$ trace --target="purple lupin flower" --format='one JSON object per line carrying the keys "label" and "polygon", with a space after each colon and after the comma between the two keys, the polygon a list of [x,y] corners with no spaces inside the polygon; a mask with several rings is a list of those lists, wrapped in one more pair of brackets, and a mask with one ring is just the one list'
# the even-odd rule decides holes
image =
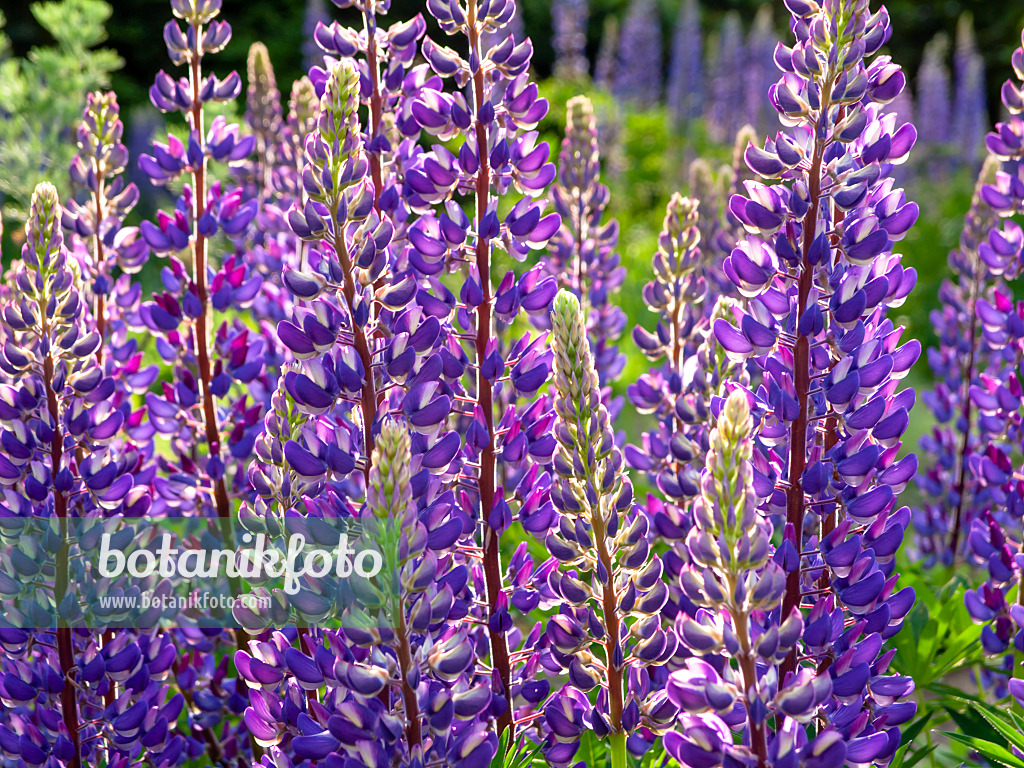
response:
{"label": "purple lupin flower", "polygon": [[546,270],[557,279],[560,286],[569,290],[582,301],[602,387],[606,387],[618,377],[625,364],[625,355],[619,352],[614,342],[620,336],[626,321],[624,312],[610,301],[625,278],[625,270],[615,249],[618,241],[618,223],[614,220],[603,223],[602,219],[609,200],[609,190],[600,180],[601,167],[596,121],[590,101],[584,96],[577,96],[567,102],[567,124],[560,155],[559,174],[550,195],[563,224],[549,245],[549,256],[544,262]]}
{"label": "purple lupin flower", "polygon": [[968,13],[963,13],[958,21],[954,57],[953,134],[958,153],[957,160],[974,169],[983,155],[984,135],[988,127],[988,105],[986,93],[984,59],[977,49],[972,16]]}
{"label": "purple lupin flower", "polygon": [[610,15],[605,18],[601,40],[595,62],[594,77],[595,84],[608,90],[612,89],[616,74],[616,62],[618,57],[619,41],[619,23],[617,17]]}
{"label": "purple lupin flower", "polygon": [[666,90],[666,100],[670,115],[676,122],[681,123],[700,117],[704,99],[703,36],[701,26],[701,12],[699,0],[685,0],[680,7],[672,42],[672,48]]}
{"label": "purple lupin flower", "polygon": [[[72,201],[64,212],[64,227],[84,242],[89,254],[86,264],[92,296],[91,308],[101,340],[105,340],[108,322],[108,303],[114,280],[113,275],[115,266],[128,274],[136,273],[148,258],[149,250],[135,227],[124,227],[124,220],[139,199],[138,187],[131,183],[126,184],[121,175],[127,166],[128,152],[121,140],[123,125],[119,118],[119,108],[114,94],[97,92],[89,95],[83,119],[78,131],[79,152],[72,164],[70,174],[73,183],[88,190],[89,196],[83,206]],[[102,343],[97,353],[102,357]]]}
{"label": "purple lupin flower", "polygon": [[[916,340],[900,345],[901,330],[885,317],[889,308],[899,306],[916,282],[915,271],[903,268],[892,247],[916,221],[918,210],[886,175],[891,165],[905,161],[917,135],[912,125],[899,126],[880,110],[906,85],[902,72],[886,55],[867,60],[888,40],[891,30],[885,9],[872,14],[866,2],[811,4],[792,1],[794,46],[776,48],[776,60],[784,75],[771,92],[772,103],[792,130],[747,148],[746,161],[761,177],[783,179],[778,186],[747,182],[745,195],[734,196],[729,207],[749,233],[726,260],[725,269],[749,303],[737,322],[715,320],[716,339],[736,361],[752,360],[761,377],[752,409],[760,418],[755,483],[767,514],[786,515],[775,559],[788,574],[782,616],[809,605],[802,641],[778,666],[779,686],[786,690],[807,675],[806,664],[826,664],[832,679],[832,698],[824,703],[838,734],[863,762],[888,760],[899,744],[899,727],[882,713],[914,690],[912,680],[885,675],[889,655],[881,652],[882,641],[896,634],[914,601],[913,589],[898,590],[892,561],[909,521],[909,509],[896,507],[896,496],[916,473],[916,456],[898,457],[915,393],[896,389],[921,352]],[[863,687],[872,676],[887,683]],[[875,688],[886,691],[871,705]]]}
{"label": "purple lupin flower", "polygon": [[264,202],[272,191],[272,175],[276,160],[274,154],[275,144],[282,129],[283,118],[280,93],[266,46],[259,41],[250,46],[247,59],[248,84],[247,88],[245,122],[255,139],[253,159],[244,166],[249,183],[256,188],[247,190],[249,196],[259,196]]}
{"label": "purple lupin flower", "polygon": [[[809,741],[802,727],[831,696],[834,686],[828,673],[805,668],[785,685],[773,685],[774,667],[796,646],[805,626],[796,606],[787,615],[777,613],[785,591],[786,576],[780,564],[771,558],[771,525],[756,509],[761,501],[755,489],[753,430],[748,394],[736,388],[725,401],[709,438],[700,496],[694,508],[693,524],[686,536],[687,563],[680,574],[683,590],[700,610],[679,622],[680,634],[694,652],[683,669],[672,672],[665,685],[669,698],[678,706],[688,727],[682,732],[670,732],[665,739],[666,748],[683,766],[707,765],[709,751],[741,764],[776,765],[793,748],[792,739],[799,734],[803,757],[828,755],[822,764],[841,766],[846,750],[839,733],[831,727],[820,728]],[[709,743],[693,737],[695,723],[713,733],[727,731],[728,725],[737,725],[736,709],[740,710],[745,734],[740,745],[734,746],[731,739]],[[720,668],[700,658],[725,657]],[[769,738],[773,718],[776,731],[775,739]]]}
{"label": "purple lupin flower", "polygon": [[[243,458],[247,460],[254,428],[261,414],[263,389],[257,382],[263,371],[264,342],[241,323],[224,321],[214,333],[214,312],[251,305],[263,283],[235,253],[217,265],[209,252],[210,239],[220,231],[232,239],[242,238],[257,213],[257,200],[245,200],[241,189],[225,190],[220,183],[208,184],[208,162],[238,164],[249,156],[255,144],[254,136],[241,136],[237,125],[228,125],[223,117],[215,118],[207,130],[204,124],[204,103],[232,101],[241,91],[241,80],[235,71],[223,79],[202,72],[203,58],[222,49],[232,37],[229,23],[217,20],[221,5],[211,0],[173,0],[172,11],[188,26],[185,32],[174,19],[165,26],[165,40],[172,63],[188,67],[188,77],[176,79],[161,71],[150,90],[151,100],[160,111],[183,113],[190,129],[186,143],[169,134],[166,143],[154,143],[153,154],[140,156],[139,165],[158,185],[183,177],[189,179],[172,213],[158,212],[156,224],[145,220],[139,229],[151,249],[169,260],[161,275],[164,290],[141,308],[142,319],[148,330],[157,336],[160,356],[173,367],[173,384],[166,384],[161,395],[147,394],[148,415],[158,433],[178,436],[173,442],[176,464],[168,462],[165,471],[197,479],[195,493],[182,496],[167,484],[157,503],[160,509],[211,509],[223,522],[226,542],[232,539],[227,522],[232,509],[231,496],[244,486]],[[192,275],[174,254],[186,249],[192,252]],[[245,387],[224,409],[217,404],[220,399],[230,397],[233,382]],[[246,401],[251,394],[258,401],[254,407]],[[197,483],[201,475],[209,483]]]}
{"label": "purple lupin flower", "polygon": [[[1021,610],[1021,510],[1024,506],[1024,485],[1020,480],[1017,456],[1023,441],[1019,363],[1024,345],[1022,327],[1024,303],[1014,301],[1008,286],[1001,283],[1019,278],[1024,263],[1021,258],[1024,236],[1019,226],[1009,218],[1024,208],[1021,180],[1022,145],[1024,100],[1019,82],[1024,81],[1024,45],[1013,52],[1012,62],[1016,79],[1008,79],[1002,87],[1002,101],[1010,116],[985,137],[989,155],[1001,164],[993,182],[981,186],[980,200],[1004,221],[990,229],[985,240],[978,245],[978,256],[993,279],[987,295],[979,297],[973,309],[983,330],[982,344],[991,350],[996,364],[979,373],[979,381],[970,387],[970,408],[977,410],[978,451],[968,458],[968,470],[979,486],[976,498],[981,509],[966,535],[970,554],[987,568],[986,582],[965,594],[966,608],[974,620],[984,624],[981,637],[983,649],[991,655],[1004,657],[1004,667],[1014,679],[1019,673],[1018,653],[1024,640],[1024,614]],[[1018,679],[1009,680],[1009,692],[1019,702],[1024,700],[1024,688]],[[1018,593],[1015,600],[1009,595],[1015,587]]]}
{"label": "purple lupin flower", "polygon": [[704,113],[710,135],[717,141],[724,142],[734,136],[741,126],[746,112],[744,103],[745,59],[742,25],[739,14],[734,11],[724,15],[708,73],[708,88],[709,98],[705,100]]}
{"label": "purple lupin flower", "polygon": [[[518,567],[511,584],[501,562],[500,537],[514,523],[514,504],[523,523],[541,531],[552,524],[546,476],[540,476],[538,463],[548,463],[554,447],[546,398],[534,399],[550,372],[550,353],[543,339],[528,333],[506,343],[499,334],[523,310],[533,315],[546,312],[558,285],[537,266],[518,275],[510,269],[495,286],[492,282],[492,257],[497,248],[521,262],[531,250],[543,248],[561,224],[558,214],[544,214],[546,200],[538,200],[556,173],[534,129],[549,107],[527,75],[533,44],[507,37],[497,46],[484,50],[479,39],[484,32],[502,30],[515,13],[514,2],[483,4],[470,0],[465,13],[433,3],[428,7],[444,31],[468,50],[466,56],[427,37],[421,50],[434,71],[457,86],[451,93],[425,88],[413,108],[424,129],[445,141],[460,132],[468,137],[455,158],[441,143],[422,155],[405,176],[413,208],[423,212],[408,234],[420,253],[419,270],[428,275],[458,270],[462,282],[457,299],[439,286],[434,290],[450,299],[445,320],[454,330],[448,350],[455,357],[445,368],[457,374],[462,443],[453,486],[480,542],[481,564],[473,577],[479,579],[495,700],[491,709],[499,735],[506,733],[513,745],[514,718],[529,721],[539,699],[522,694],[524,713],[514,710],[516,696],[530,683],[534,674],[536,636],[521,637],[512,620],[511,607],[529,606],[531,598],[526,591],[533,568]],[[499,202],[513,187],[522,197],[505,213],[499,213]],[[470,217],[455,194],[471,195],[475,209]],[[516,664],[510,657],[510,639],[523,645]]]}
{"label": "purple lupin flower", "polygon": [[990,253],[988,234],[996,225],[996,215],[982,197],[983,186],[994,181],[998,160],[990,158],[980,173],[971,207],[966,216],[958,247],[949,253],[949,267],[957,281],[945,280],[938,293],[943,306],[930,314],[939,338],[939,347],[928,350],[928,361],[936,381],[935,389],[922,393],[922,399],[935,416],[938,425],[920,441],[923,454],[931,458],[930,465],[916,478],[927,503],[914,511],[914,524],[919,537],[919,545],[930,562],[952,565],[961,555],[966,536],[975,519],[983,519],[993,508],[994,500],[984,481],[970,465],[986,452],[971,390],[982,386],[982,377],[1003,373],[997,349],[987,337],[982,320],[975,308],[980,300],[991,301],[996,290],[1006,291],[998,270],[994,273],[981,255]]}
{"label": "purple lupin flower", "polygon": [[662,96],[662,33],[658,7],[653,0],[637,0],[630,3],[625,17],[622,23],[620,39],[617,48],[617,58],[611,85],[612,94],[618,99],[630,102],[641,108],[650,108],[658,104]]}
{"label": "purple lupin flower", "polygon": [[554,76],[569,80],[585,80],[589,73],[589,63],[586,56],[586,33],[589,14],[587,0],[555,0],[551,7],[553,34],[552,40],[555,52]]}
{"label": "purple lupin flower", "polygon": [[[283,458],[296,473],[317,487],[317,482],[329,476],[345,477],[355,469],[358,456],[365,479],[369,473],[378,407],[377,389],[381,382],[372,358],[370,323],[374,281],[386,271],[393,226],[373,214],[374,191],[358,119],[359,76],[350,58],[333,64],[320,101],[316,131],[307,137],[302,184],[308,199],[301,209],[296,202],[288,214],[289,222],[296,235],[319,246],[310,250],[307,269],[289,271],[284,282],[296,297],[312,303],[297,309],[293,320],[280,323],[277,334],[299,362],[298,369],[286,373],[282,383],[301,411],[311,416],[326,415],[319,427],[314,420],[300,431],[292,430],[283,446]],[[353,425],[346,412],[335,413],[335,406],[344,401],[358,404],[360,419]],[[344,316],[332,302],[320,298],[326,291],[335,296]],[[346,333],[338,341],[343,322]]]}
{"label": "purple lupin flower", "polygon": [[[640,413],[652,414],[658,419],[658,428],[644,434],[641,446],[627,446],[625,456],[631,467],[650,474],[666,501],[679,507],[698,493],[699,457],[703,452],[701,434],[693,428],[707,418],[706,390],[709,383],[700,365],[694,368],[686,363],[698,357],[698,348],[710,330],[710,316],[714,298],[710,296],[705,264],[699,247],[698,208],[696,201],[676,194],[669,203],[654,263],[655,279],[644,287],[644,299],[650,309],[659,313],[659,321],[653,334],[638,325],[633,332],[634,342],[652,362],[664,361],[662,369],[643,374],[628,390],[629,400]],[[658,531],[661,535],[674,538],[665,531]]]}
{"label": "purple lupin flower", "polygon": [[775,117],[771,113],[770,104],[766,98],[770,86],[774,83],[777,71],[773,57],[778,38],[775,33],[770,5],[765,4],[758,9],[747,36],[744,52],[746,60],[743,79],[744,84],[745,122],[762,133],[769,129]]}
{"label": "purple lupin flower", "polygon": [[[557,451],[553,465],[556,476],[550,495],[561,516],[557,529],[547,534],[545,545],[561,564],[561,575],[549,577],[563,603],[558,613],[549,620],[546,633],[552,659],[569,677],[570,690],[585,693],[598,689],[593,707],[586,706],[582,718],[599,737],[609,739],[612,768],[626,767],[627,739],[642,726],[659,730],[665,726],[662,716],[663,691],[651,696],[650,679],[644,667],[663,663],[675,654],[676,637],[660,627],[660,613],[668,594],[659,558],[651,552],[647,537],[647,519],[633,503],[632,486],[625,472],[623,457],[614,440],[609,413],[602,401],[597,373],[579,300],[565,289],[556,297],[552,310]],[[566,764],[565,744],[579,743],[580,732],[553,731],[548,747]],[[555,695],[546,707],[549,721],[563,710],[567,691]]]}
{"label": "purple lupin flower", "polygon": [[[136,409],[133,401],[136,396],[144,396],[159,375],[157,365],[145,366],[138,342],[130,333],[142,330],[140,307],[141,290],[131,284],[131,277],[142,268],[149,256],[149,249],[137,228],[123,225],[139,197],[135,184],[124,182],[129,153],[121,141],[123,130],[114,93],[94,93],[89,95],[78,135],[79,153],[71,164],[70,174],[73,185],[86,188],[88,194],[82,205],[71,200],[62,215],[62,225],[83,274],[82,297],[89,309],[101,342],[96,351],[97,362],[118,386],[111,398],[111,405],[122,413],[128,436],[136,444],[125,446],[129,454],[138,446],[145,446],[146,456],[151,455],[153,429],[143,419],[144,409]],[[137,469],[135,478],[144,484],[149,483],[151,467]]]}
{"label": "purple lupin flower", "polygon": [[950,91],[950,75],[946,60],[949,49],[948,37],[941,32],[925,46],[922,62],[917,75],[916,101],[919,138],[922,144],[928,151],[922,155],[926,160],[928,172],[932,174],[942,173],[949,164],[951,128],[953,118]]}
{"label": "purple lupin flower", "polygon": [[661,365],[642,375],[627,390],[629,400],[640,414],[652,414],[657,425],[643,434],[640,446],[626,445],[624,453],[628,465],[649,475],[657,491],[648,496],[646,508],[653,536],[673,547],[664,557],[671,595],[663,610],[666,619],[676,620],[680,612],[692,616],[696,608],[675,582],[689,557],[682,543],[693,524],[691,505],[699,490],[699,479],[714,418],[712,411],[715,402],[727,393],[726,387],[750,385],[746,369],[727,358],[711,330],[716,318],[736,319],[738,310],[735,301],[715,294],[713,260],[697,246],[701,242],[697,201],[675,195],[670,201],[653,266],[655,279],[644,287],[644,298],[649,308],[660,315],[653,333],[636,326],[632,338],[648,359]]}
{"label": "purple lupin flower", "polygon": [[[95,319],[89,314],[78,269],[73,265],[61,231],[62,210],[54,186],[41,183],[33,195],[21,260],[13,266],[12,292],[4,303],[0,367],[5,379],[0,391],[4,404],[0,427],[3,456],[0,466],[6,515],[44,520],[56,519],[48,552],[36,550],[34,559],[18,566],[28,589],[36,589],[29,582],[46,567],[52,591],[46,598],[56,608],[56,628],[39,632],[53,636],[39,639],[48,650],[45,659],[30,654],[21,661],[5,646],[0,665],[5,669],[5,699],[18,707],[35,702],[26,722],[47,721],[46,735],[36,731],[28,753],[39,755],[41,764],[51,752],[65,764],[79,767],[97,746],[90,742],[99,737],[93,714],[111,694],[111,684],[101,670],[82,687],[74,683],[76,671],[96,649],[98,638],[89,632],[72,632],[71,623],[82,618],[75,589],[69,519],[124,514],[145,515],[151,504],[142,455],[121,443],[126,416],[112,405],[117,385],[105,375],[96,354],[101,342]],[[29,630],[44,624],[46,616],[21,615],[16,611],[4,618],[7,625]],[[46,687],[41,697],[20,695],[26,684]],[[116,225],[116,214],[99,219],[104,229]],[[78,221],[84,227],[86,212],[77,210]]]}

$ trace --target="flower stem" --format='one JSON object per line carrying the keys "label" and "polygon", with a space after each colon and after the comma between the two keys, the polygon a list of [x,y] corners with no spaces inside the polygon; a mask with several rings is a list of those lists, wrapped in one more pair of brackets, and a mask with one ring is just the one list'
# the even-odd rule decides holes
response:
{"label": "flower stem", "polygon": [[[205,154],[205,144],[202,101],[200,97],[201,78],[199,41],[203,39],[201,26],[196,26],[197,49],[193,50],[190,62],[190,83],[192,91],[191,128],[204,151],[201,165],[192,172],[194,201],[193,234],[193,275],[202,309],[196,320],[194,340],[203,405],[203,420],[210,458],[220,460],[220,434],[214,397],[211,387],[212,376],[209,354],[209,337],[208,318],[210,307],[206,283],[207,259],[207,239],[199,230],[199,221],[204,214],[207,161]],[[215,506],[222,536],[229,550],[235,548],[231,518],[231,503],[223,473],[214,483]],[[240,578],[228,576],[229,586],[235,596],[242,595],[242,586]],[[236,689],[239,694],[248,697],[248,687],[243,677],[239,674],[236,679]],[[245,651],[244,630],[234,631],[236,650]],[[254,738],[250,738],[254,761],[258,761],[262,755],[262,749]]]}
{"label": "flower stem", "polygon": [[[482,220],[488,209],[490,181],[487,128],[479,119],[479,111],[484,102],[484,73],[478,66],[473,75],[474,107],[474,129],[480,166],[476,178],[476,223],[477,235],[475,251],[477,270],[483,294],[482,300],[476,311],[476,351],[478,362],[482,360],[492,335],[490,264],[490,245],[480,234]],[[496,477],[495,438],[492,386],[477,366],[476,389],[477,398],[485,420],[489,442],[481,450],[479,484],[480,510],[484,531],[484,573],[489,613],[488,619],[495,614],[501,589],[502,575],[498,533],[486,523],[494,502]],[[514,742],[511,693],[511,668],[506,637],[501,631],[490,628],[491,664],[498,673],[508,705],[498,719],[497,728],[498,737],[508,728],[510,747]],[[479,56],[480,41],[477,26],[477,1],[469,0],[467,10],[470,49]]]}
{"label": "flower stem", "polygon": [[[786,522],[792,525],[795,532],[795,545],[798,550],[802,547],[805,506],[802,478],[806,463],[806,454],[810,381],[809,339],[798,330],[794,350],[794,383],[799,410],[790,432],[788,485]],[[802,265],[798,283],[798,305],[797,318],[802,317],[806,309],[813,282],[814,268],[809,259],[810,248],[815,239],[820,200],[820,176],[823,148],[820,141],[816,141],[812,163],[808,174],[810,206],[803,220]],[[799,608],[802,599],[799,568],[788,574],[781,616],[787,617],[794,608]],[[797,651],[794,645],[780,667],[778,684],[784,685],[788,672],[795,672]]]}
{"label": "flower stem", "polygon": [[[69,558],[67,498],[63,492],[54,487],[54,512],[59,521],[61,544],[56,560],[56,573],[54,593],[54,603],[58,612],[56,633],[58,657],[64,681],[61,697],[62,718],[74,748],[74,755],[68,768],[81,768],[81,742],[76,687],[73,683],[75,665],[72,632],[65,620],[58,615],[69,586]],[[58,401],[52,385],[55,369],[52,355],[48,353],[43,361],[43,374],[49,414],[53,424],[50,452],[52,479],[56,481],[63,459],[63,436]],[[44,336],[48,332],[44,326]]]}
{"label": "flower stem", "polygon": [[[95,251],[94,255],[95,261],[94,265],[98,271],[104,269],[104,249],[101,234],[101,225],[104,215],[102,203],[104,195],[104,175],[97,162],[94,158],[94,170],[96,177],[96,189],[94,194],[95,210],[94,223]],[[96,325],[96,329],[101,341],[96,352],[97,363],[102,367],[104,347],[105,325],[105,295],[98,292],[95,297],[94,318]]]}
{"label": "flower stem", "polygon": [[621,732],[609,734],[609,739],[611,758],[611,768],[627,768],[628,764],[627,757],[626,733]]}

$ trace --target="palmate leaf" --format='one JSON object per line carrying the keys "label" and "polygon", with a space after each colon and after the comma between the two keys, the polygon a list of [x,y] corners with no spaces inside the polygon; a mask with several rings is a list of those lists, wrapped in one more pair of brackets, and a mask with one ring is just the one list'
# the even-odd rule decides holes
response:
{"label": "palmate leaf", "polygon": [[967,746],[989,760],[1009,768],[1024,768],[1024,760],[1019,759],[1011,752],[1001,745],[978,738],[966,736],[962,734],[953,732],[938,732],[952,740]]}
{"label": "palmate leaf", "polygon": [[1020,717],[1016,715],[1011,711],[1002,711],[988,704],[975,700],[960,698],[961,701],[978,713],[1011,745],[1019,750],[1024,751],[1024,733],[1021,729],[1024,724]]}
{"label": "palmate leaf", "polygon": [[514,749],[508,750],[509,731],[505,730],[500,737],[498,750],[491,762],[490,768],[539,768],[546,765],[546,761],[540,756],[541,744],[533,744],[523,739],[519,741]]}
{"label": "palmate leaf", "polygon": [[917,738],[934,719],[931,712],[914,720],[909,727],[902,731],[901,738],[901,745],[889,768],[911,768],[933,752],[937,748],[934,746],[921,748],[911,753],[911,747]]}

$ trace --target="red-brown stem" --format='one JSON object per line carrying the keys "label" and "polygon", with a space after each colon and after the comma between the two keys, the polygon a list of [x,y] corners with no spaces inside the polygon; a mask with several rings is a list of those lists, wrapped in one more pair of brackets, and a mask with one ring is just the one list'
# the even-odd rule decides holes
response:
{"label": "red-brown stem", "polygon": [[[801,477],[805,468],[808,419],[807,413],[810,384],[809,355],[809,339],[797,329],[797,337],[794,352],[794,382],[798,404],[798,413],[790,432],[789,465],[787,499],[787,521],[795,530],[795,545],[798,552],[802,546],[805,505]],[[804,314],[813,282],[814,267],[809,262],[810,249],[816,235],[816,227],[820,201],[820,173],[822,158],[822,146],[816,142],[809,174],[809,209],[804,218],[802,246],[803,263],[798,283],[798,319]],[[800,568],[788,574],[781,616],[785,617],[801,605]],[[779,687],[785,684],[786,675],[796,670],[797,652],[795,645],[779,668]]]}
{"label": "red-brown stem", "polygon": [[614,585],[614,568],[606,541],[607,532],[605,524],[598,515],[593,515],[591,519],[595,544],[600,562],[607,576],[602,586],[602,610],[606,635],[604,643],[609,700],[609,724],[613,733],[622,733],[622,716],[624,709],[623,668],[615,663],[616,652],[620,645],[620,622],[618,612],[618,598]]}
{"label": "red-brown stem", "polygon": [[[492,389],[491,382],[483,376],[478,364],[476,381],[478,403],[483,413],[489,440],[481,452],[479,481],[480,515],[483,523],[484,549],[483,565],[489,613],[488,619],[496,613],[502,582],[502,570],[497,532],[487,522],[494,503],[496,478],[495,437]],[[490,244],[479,235],[482,219],[487,212],[490,182],[487,129],[479,119],[479,110],[484,101],[484,76],[479,68],[473,73],[474,105],[474,129],[480,166],[475,183],[477,236],[475,252],[476,262],[483,298],[477,310],[475,347],[478,363],[482,361],[492,334],[490,266]],[[498,673],[508,705],[498,719],[497,726],[498,737],[508,728],[510,749],[514,741],[511,688],[511,667],[506,637],[502,632],[491,628],[489,632],[491,651],[491,665]],[[476,0],[467,2],[470,50],[479,52],[479,37],[476,27]]]}
{"label": "red-brown stem", "polygon": [[409,635],[403,606],[400,605],[397,610],[398,620],[398,640],[397,653],[401,676],[402,693],[406,719],[406,737],[410,752],[410,757],[415,757],[422,740],[418,701],[416,689],[410,684],[408,674],[413,664],[409,640]]}
{"label": "red-brown stem", "polygon": [[[117,684],[110,679],[108,688],[104,696],[104,705],[109,706],[115,702],[117,697]],[[114,641],[114,630],[107,629],[102,633],[101,638],[102,647],[105,647]]]}
{"label": "red-brown stem", "polygon": [[976,352],[977,314],[974,310],[977,294],[978,272],[971,284],[968,306],[970,315],[969,333],[970,351],[963,365],[960,397],[961,411],[964,427],[956,463],[957,480],[956,485],[958,498],[950,541],[950,551],[954,560],[956,560],[962,524],[967,473],[964,466],[964,460],[968,450],[971,425],[972,404],[969,390],[971,385]]}
{"label": "red-brown stem", "polygon": [[[383,100],[380,89],[378,54],[376,43],[376,17],[367,11],[364,15],[364,24],[367,36],[367,62],[371,84],[370,107],[370,128],[369,133],[371,140],[376,138],[381,131]],[[374,189],[373,196],[374,208],[379,217],[381,211],[379,202],[383,187],[383,173],[380,152],[368,153],[372,181]],[[375,292],[381,290],[386,284],[386,276],[382,273],[374,282]],[[374,338],[384,340],[384,332],[382,328],[377,327],[374,332]],[[376,406],[380,406],[384,399],[384,392],[377,394]]]}
{"label": "red-brown stem", "polygon": [[[205,155],[199,168],[193,170],[194,218],[195,233],[193,255],[193,278],[196,284],[202,311],[196,319],[195,343],[202,399],[205,433],[211,457],[220,457],[220,436],[214,396],[210,387],[212,376],[209,354],[208,295],[206,281],[207,264],[206,237],[198,231],[198,222],[205,212],[205,190],[206,160]],[[204,143],[203,111],[200,96],[200,84],[201,78],[199,58],[195,53],[190,63],[190,76],[192,88],[192,129],[197,133],[197,142]],[[215,500],[218,517],[227,518],[230,514],[230,504],[225,481],[221,478],[215,482]],[[201,39],[201,27],[196,30],[197,38]]]}
{"label": "red-brown stem", "polygon": [[[825,435],[824,450],[826,454],[837,444],[839,439],[838,430],[838,420],[836,416],[826,418],[824,424]],[[832,511],[822,517],[821,526],[821,538],[823,539],[834,530],[837,522],[837,506]],[[818,583],[821,588],[827,588],[830,584],[829,572],[827,568],[823,570]],[[834,216],[835,225],[841,224],[845,217],[845,213],[841,210],[836,210]],[[831,237],[833,247],[838,249],[839,241],[839,235],[834,233]],[[838,119],[842,119],[846,109],[841,107]],[[839,254],[837,249],[834,260],[838,262]],[[832,365],[837,361],[833,360]]]}
{"label": "red-brown stem", "polygon": [[[369,485],[370,461],[375,445],[372,429],[377,409],[378,399],[374,378],[371,353],[364,329],[355,322],[355,287],[352,272],[353,265],[342,232],[337,232],[331,243],[341,261],[345,278],[342,290],[352,322],[353,343],[364,367],[365,378],[360,397],[360,406],[363,419],[365,460],[363,468],[364,479],[368,489]],[[332,217],[336,220],[337,210],[336,205],[332,211]]]}
{"label": "red-brown stem", "polygon": [[[377,138],[381,126],[383,98],[380,91],[378,55],[376,43],[376,19],[369,13],[364,13],[364,24],[367,35],[367,61],[371,84],[370,107],[370,134],[371,140]],[[382,168],[379,153],[369,153],[369,161],[374,188],[374,209],[380,213],[379,200],[383,186]]]}
{"label": "red-brown stem", "polygon": [[[756,665],[750,646],[750,640],[748,636],[749,617],[744,613],[736,609],[733,614],[735,631],[740,648],[738,659],[743,680],[744,700],[752,689],[756,687],[757,681]],[[755,721],[748,713],[748,723],[750,742],[750,746],[757,758],[757,768],[767,768],[767,747],[766,736],[763,724]],[[735,595],[735,586],[731,590]]]}
{"label": "red-brown stem", "polygon": [[[61,694],[62,716],[74,748],[74,755],[70,764],[71,768],[81,768],[81,741],[76,689],[73,680],[75,664],[72,633],[65,621],[58,617],[56,633],[58,658],[65,681]],[[69,559],[67,498],[63,492],[54,487],[54,500],[55,514],[59,521],[61,536],[61,546],[57,556],[54,595],[55,606],[59,609],[69,587]],[[63,434],[57,397],[52,385],[55,371],[52,356],[48,353],[43,362],[43,376],[49,413],[53,424],[53,434],[50,447],[51,474],[55,482],[63,460]]]}
{"label": "red-brown stem", "polygon": [[[193,170],[194,225],[193,274],[202,310],[196,320],[194,338],[202,400],[205,433],[211,458],[220,458],[220,434],[214,397],[211,388],[212,375],[209,354],[209,331],[208,324],[209,306],[206,280],[207,264],[206,237],[199,232],[198,224],[205,211],[205,187],[207,164],[205,152],[200,167]],[[190,63],[190,78],[192,90],[191,127],[196,134],[196,139],[205,150],[202,102],[200,98],[201,77],[199,52],[194,50]],[[230,522],[231,504],[223,474],[214,484],[215,505],[222,535],[229,547],[234,547],[234,538]],[[236,679],[236,691],[243,696],[248,696],[248,686],[243,677],[239,674]],[[234,632],[236,649],[245,651],[244,630]],[[250,742],[254,757],[257,761],[263,752],[253,737]],[[237,577],[231,580],[231,590],[237,595],[241,593],[241,584]],[[196,40],[202,40],[202,27],[196,26]]]}

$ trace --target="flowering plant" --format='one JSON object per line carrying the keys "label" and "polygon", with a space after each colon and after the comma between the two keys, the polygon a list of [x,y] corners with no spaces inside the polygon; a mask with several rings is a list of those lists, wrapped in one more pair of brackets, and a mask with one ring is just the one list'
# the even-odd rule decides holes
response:
{"label": "flowering plant", "polygon": [[[686,50],[701,31],[697,3],[683,5],[667,87],[676,125],[710,114],[713,132],[738,141],[732,165],[717,173],[702,159],[690,164],[691,190],[669,197],[641,302],[658,318],[624,340],[631,231],[619,238],[604,129],[589,97],[571,98],[557,163],[543,133],[549,105],[531,74],[532,48],[513,0],[427,0],[424,15],[392,21],[388,0],[336,0],[352,28],[310,5],[311,66],[283,98],[265,45],[249,48],[244,121],[235,124],[216,109],[242,95],[241,76],[211,74],[208,61],[232,40],[218,0],[173,0],[163,42],[182,76],[159,72],[150,93],[152,104],[187,127],[130,158],[115,94],[88,95],[71,168],[72,200],[40,183],[0,300],[0,589],[0,761],[13,766],[184,765],[200,760],[240,768],[412,768],[589,764],[830,768],[910,764],[910,742],[937,711],[914,698],[919,672],[898,633],[922,625],[912,581],[926,568],[969,561],[987,566],[985,582],[964,597],[990,664],[978,683],[1024,702],[1016,654],[1022,651],[1020,381],[1024,312],[1012,299],[1024,238],[1010,217],[1023,209],[1024,96],[1013,81],[1002,92],[1011,117],[988,136],[990,154],[950,266],[962,279],[942,287],[938,348],[928,355],[938,383],[923,398],[940,423],[924,441],[916,509],[899,504],[919,465],[903,445],[916,397],[906,380],[921,351],[896,316],[918,281],[897,250],[920,213],[892,175],[913,149],[917,131],[891,108],[907,84],[901,68],[880,52],[893,33],[888,13],[862,0],[786,0],[792,39],[773,50],[779,81],[762,89],[771,27],[762,13],[745,44],[738,18],[726,16],[710,94],[695,82],[704,64]],[[661,94],[657,4],[632,6],[609,78],[623,103],[654,104]],[[575,84],[586,81],[586,3],[563,0],[553,9],[560,72]],[[249,567],[251,537],[290,541],[285,586]],[[380,569],[345,568],[316,553],[340,530],[378,557]],[[133,166],[170,191],[171,207],[132,225],[140,192],[125,174]],[[182,553],[171,574],[133,573],[135,553],[158,560],[158,523]],[[227,562],[229,606],[189,598],[214,590],[213,569],[181,574],[205,553]],[[125,628],[93,601],[145,596],[161,606]],[[1014,714],[977,704],[1012,747]],[[961,737],[982,755],[1015,766],[1010,748]],[[118,574],[97,572],[82,554],[98,541]],[[771,106],[783,129],[764,137],[758,127]],[[1024,81],[1024,52],[1012,60]]]}

